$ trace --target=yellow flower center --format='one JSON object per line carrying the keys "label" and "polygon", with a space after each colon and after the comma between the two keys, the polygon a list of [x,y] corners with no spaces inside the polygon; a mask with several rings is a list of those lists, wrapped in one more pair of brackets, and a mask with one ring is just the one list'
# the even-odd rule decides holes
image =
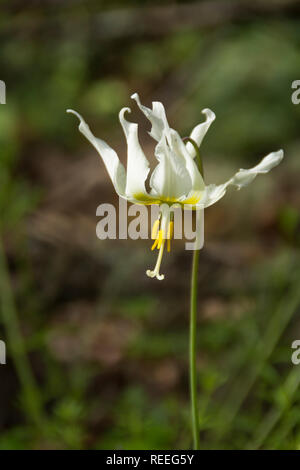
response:
{"label": "yellow flower center", "polygon": [[171,246],[171,239],[173,238],[174,228],[174,221],[169,221],[167,233],[164,233],[164,230],[159,228],[160,226],[160,220],[158,219],[153,223],[151,238],[155,240],[151,248],[152,252],[156,247],[159,251],[157,261],[155,267],[153,271],[147,270],[146,274],[151,278],[155,277],[160,280],[164,280],[164,276],[159,272],[163,254],[165,242],[167,241],[167,251],[170,252]]}

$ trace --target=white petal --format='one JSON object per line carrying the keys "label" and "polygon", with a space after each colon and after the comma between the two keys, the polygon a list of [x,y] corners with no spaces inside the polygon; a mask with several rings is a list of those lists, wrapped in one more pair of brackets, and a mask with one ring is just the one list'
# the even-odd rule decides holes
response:
{"label": "white petal", "polygon": [[[204,109],[203,108],[202,113],[206,115],[206,120],[203,122],[197,125],[192,131],[190,135],[190,138],[194,140],[199,148],[201,144],[204,137],[210,126],[215,119],[216,117],[214,113],[214,112],[209,109]],[[193,158],[196,156],[195,148],[193,146],[190,142],[187,142],[186,147],[190,154]]]}
{"label": "white petal", "polygon": [[283,150],[279,150],[279,151],[268,154],[259,164],[252,168],[247,170],[245,169],[241,169],[229,180],[225,183],[221,185],[210,185],[206,187],[205,192],[203,199],[199,202],[199,207],[208,207],[216,202],[224,196],[226,192],[228,186],[232,185],[240,189],[245,186],[252,182],[258,174],[263,174],[268,172],[280,163],[284,155]]}
{"label": "white petal", "polygon": [[158,143],[164,134],[164,132],[169,140],[169,125],[166,116],[165,110],[163,104],[160,102],[152,102],[152,109],[148,108],[141,104],[139,96],[136,92],[130,97],[135,100],[139,108],[143,112],[147,119],[151,122],[152,126],[150,133],[151,137],[153,137]]}
{"label": "white petal", "polygon": [[199,207],[206,208],[215,203],[219,200],[225,195],[227,187],[230,183],[225,183],[221,185],[218,185],[213,184],[206,186],[205,192],[203,197],[198,204]]}
{"label": "white petal", "polygon": [[167,144],[165,136],[163,136],[161,140],[157,145],[155,150],[155,154],[159,162],[151,175],[150,184],[152,190],[151,194],[160,197],[164,200],[172,201],[174,202],[186,196],[191,189],[192,182],[189,174],[185,166],[183,159],[171,150]]}
{"label": "white petal", "polygon": [[173,151],[176,155],[181,156],[185,163],[185,166],[188,172],[191,179],[191,187],[190,192],[187,196],[188,198],[192,196],[192,194],[198,193],[198,194],[203,192],[205,188],[205,184],[197,166],[194,160],[189,153],[184,143],[179,135],[176,130],[170,129],[171,141],[171,147]]}
{"label": "white petal", "polygon": [[[168,153],[169,157],[177,161],[171,162],[172,166],[181,174],[185,173],[185,179],[182,183],[181,191],[177,188],[174,188],[173,194],[181,192],[181,199],[185,195],[189,197],[195,193],[200,194],[204,191],[205,185],[202,177],[194,161],[178,133],[173,129],[169,127],[164,107],[161,102],[152,102],[152,110],[141,104],[138,94],[136,93],[131,96],[137,103],[140,109],[150,121],[152,125],[150,135],[159,142],[157,148],[158,156],[161,152],[162,146],[160,143],[164,135],[171,150]],[[157,187],[162,188],[162,179],[163,175],[167,170],[168,167],[167,160],[158,166],[153,176],[152,181],[156,191]],[[182,168],[184,164],[191,181],[189,181],[186,174]],[[210,110],[203,110],[206,112],[213,114]],[[206,123],[202,123],[201,126],[210,125]],[[181,158],[184,162],[179,162]]]}
{"label": "white petal", "polygon": [[142,195],[147,197],[147,192],[145,188],[145,182],[149,172],[149,163],[140,145],[138,138],[138,125],[135,123],[129,122],[125,119],[124,115],[126,111],[131,112],[130,108],[123,108],[118,115],[126,138],[128,154],[127,157],[127,171],[126,192],[126,196],[129,197],[137,198]]}
{"label": "white petal", "polygon": [[270,153],[265,157],[263,158],[261,162],[251,169],[249,170],[245,170],[241,169],[240,172],[245,172],[250,171],[254,173],[267,173],[281,162],[284,156],[284,154],[283,150],[278,150],[280,151]]}
{"label": "white petal", "polygon": [[80,121],[79,129],[82,134],[86,137],[95,148],[98,152],[102,159],[111,179],[116,191],[119,195],[124,197],[125,194],[126,176],[125,170],[116,153],[107,143],[100,139],[95,137],[92,133],[89,127],[80,114],[73,110],[69,109],[68,108],[67,113],[72,113],[77,116]]}

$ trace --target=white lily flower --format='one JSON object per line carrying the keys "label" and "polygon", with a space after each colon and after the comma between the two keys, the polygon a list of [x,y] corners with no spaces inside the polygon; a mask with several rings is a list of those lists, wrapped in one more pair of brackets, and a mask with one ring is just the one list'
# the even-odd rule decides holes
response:
{"label": "white lily flower", "polygon": [[211,124],[215,119],[215,114],[209,109],[201,110],[205,117],[205,121],[197,125],[191,132],[189,140],[186,144],[176,131],[169,126],[163,104],[159,102],[152,102],[152,110],[141,104],[138,94],[134,93],[131,98],[135,100],[139,108],[152,124],[150,134],[157,142],[155,153],[158,163],[151,175],[149,183],[151,189],[149,193],[144,186],[150,170],[148,161],[140,145],[138,138],[138,124],[125,120],[125,112],[131,112],[130,108],[124,108],[119,112],[119,117],[127,142],[127,172],[113,149],[106,143],[93,135],[88,125],[78,113],[72,110],[66,111],[76,115],[80,121],[79,130],[92,144],[101,156],[115,189],[119,196],[133,203],[148,205],[153,204],[161,205],[161,212],[160,217],[154,224],[152,230],[152,237],[155,241],[152,247],[159,250],[158,258],[154,270],[147,270],[147,275],[162,280],[165,276],[159,273],[165,242],[169,252],[173,229],[173,223],[170,219],[169,212],[163,209],[164,205],[176,205],[202,210],[216,202],[224,196],[229,185],[234,186],[240,189],[253,181],[257,174],[266,173],[279,164],[283,157],[283,150],[268,154],[259,164],[249,170],[241,169],[225,183],[220,185],[206,185],[195,161],[197,150]]}

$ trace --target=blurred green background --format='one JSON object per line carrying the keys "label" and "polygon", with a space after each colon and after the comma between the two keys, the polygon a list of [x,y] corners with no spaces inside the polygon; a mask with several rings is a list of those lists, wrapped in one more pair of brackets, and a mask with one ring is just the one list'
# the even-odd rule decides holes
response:
{"label": "blurred green background", "polygon": [[96,134],[115,148],[123,162],[127,161],[125,143],[117,117],[120,107],[131,106],[140,125],[140,139],[148,156],[153,152],[148,123],[141,119],[129,96],[137,90],[146,106],[159,99],[165,104],[170,124],[184,136],[202,119],[201,110],[209,106],[218,116],[201,146],[207,182],[221,183],[240,167],[249,168],[270,152],[283,147],[286,159],[268,175],[261,176],[241,192],[232,191],[220,202],[206,211],[205,246],[201,254],[199,277],[198,352],[201,447],[205,449],[300,449],[300,366],[291,364],[291,342],[300,338],[300,266],[299,262],[300,230],[300,105],[291,104],[292,81],[300,78],[300,10],[298,1],[204,1],[192,2],[43,0],[0,2],[0,77],[7,85],[7,105],[0,105],[0,338],[7,342],[7,365],[0,365],[0,449],[186,449],[191,447],[188,378],[188,310],[191,255],[179,241],[163,261],[164,282],[148,279],[144,271],[155,263],[155,254],[150,251],[150,241],[115,240],[101,241],[96,238],[96,207],[103,202],[117,202],[113,187],[94,149],[78,132],[76,119],[64,112],[71,107],[82,113]]}

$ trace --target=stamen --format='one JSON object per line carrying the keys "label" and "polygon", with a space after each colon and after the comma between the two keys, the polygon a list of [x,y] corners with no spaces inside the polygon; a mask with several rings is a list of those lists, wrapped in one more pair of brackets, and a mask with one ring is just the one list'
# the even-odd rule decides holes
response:
{"label": "stamen", "polygon": [[163,241],[164,239],[163,234],[163,230],[159,230],[158,237],[158,244],[157,248],[160,249]]}
{"label": "stamen", "polygon": [[151,248],[152,251],[155,249],[158,244],[158,237],[157,237]]}
{"label": "stamen", "polygon": [[167,239],[171,239],[173,238],[174,230],[174,223],[175,222],[171,221],[169,223],[167,235]]}
{"label": "stamen", "polygon": [[155,267],[153,271],[149,270],[146,271],[147,276],[151,277],[152,278],[156,277],[158,280],[162,280],[164,279],[164,275],[159,273],[159,271],[162,259],[164,248],[165,243],[165,239],[162,239],[161,245],[160,247],[158,256],[157,261]]}
{"label": "stamen", "polygon": [[171,221],[169,223],[167,235],[167,251],[170,252],[171,248],[171,239],[173,238],[174,230],[174,223],[175,222]]}
{"label": "stamen", "polygon": [[[150,250],[158,249],[159,251],[156,264],[154,270],[147,270],[146,273],[149,277],[153,278],[155,277],[159,280],[163,280],[165,276],[159,273],[160,268],[163,254],[165,243],[167,240],[167,250],[170,251],[171,245],[171,240],[173,237],[174,228],[174,224],[173,220],[168,223],[167,214],[164,218],[164,215],[161,220],[157,219],[154,223],[152,229],[151,238],[155,240]],[[158,228],[162,226],[164,228]],[[168,227],[168,229],[165,228]]]}
{"label": "stamen", "polygon": [[158,219],[156,219],[154,223],[152,228],[151,237],[153,240],[157,239],[158,234],[159,230],[159,226],[160,220]]}

